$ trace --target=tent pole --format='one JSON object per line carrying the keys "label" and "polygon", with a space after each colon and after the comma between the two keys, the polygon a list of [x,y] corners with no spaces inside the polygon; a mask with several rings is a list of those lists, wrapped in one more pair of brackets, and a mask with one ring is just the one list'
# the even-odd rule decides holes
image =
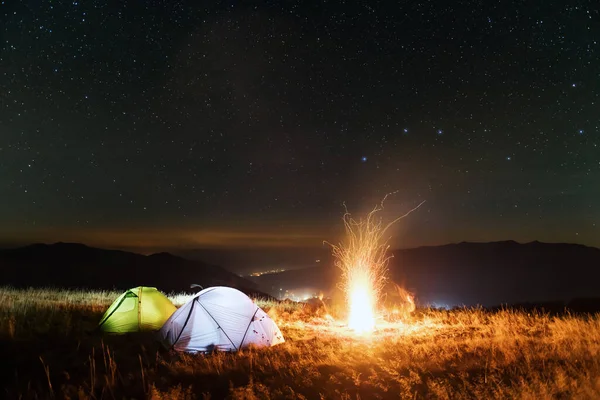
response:
{"label": "tent pole", "polygon": [[135,295],[131,290],[127,290],[123,295],[123,296],[116,307],[113,310],[108,316],[101,321],[97,328],[99,328],[116,312],[123,302],[127,297],[127,294],[132,293],[135,297]]}
{"label": "tent pole", "polygon": [[255,316],[259,309],[258,305],[255,311],[255,312],[251,318],[243,337],[241,342],[239,346],[242,347],[246,336],[250,326],[253,321]]}
{"label": "tent pole", "polygon": [[196,298],[192,300],[192,306],[191,304],[190,310],[182,327],[177,338],[173,343],[170,348],[174,348],[175,345],[179,340],[188,322],[193,311],[194,304],[197,300],[197,298]]}
{"label": "tent pole", "polygon": [[238,349],[230,338],[227,334],[227,332],[225,332],[219,324],[206,308],[198,301],[198,302],[200,305],[213,320],[217,325],[219,329],[221,329],[227,338],[233,346],[235,349],[236,352]]}

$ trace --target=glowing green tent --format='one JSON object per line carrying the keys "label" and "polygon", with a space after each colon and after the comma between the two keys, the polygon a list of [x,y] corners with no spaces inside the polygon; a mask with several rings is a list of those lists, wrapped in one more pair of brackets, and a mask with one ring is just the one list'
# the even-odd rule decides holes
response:
{"label": "glowing green tent", "polygon": [[151,287],[137,287],[128,290],[117,298],[105,313],[98,326],[103,332],[120,333],[157,330],[161,328],[165,321],[176,311],[176,307],[172,303],[167,297],[155,288]]}

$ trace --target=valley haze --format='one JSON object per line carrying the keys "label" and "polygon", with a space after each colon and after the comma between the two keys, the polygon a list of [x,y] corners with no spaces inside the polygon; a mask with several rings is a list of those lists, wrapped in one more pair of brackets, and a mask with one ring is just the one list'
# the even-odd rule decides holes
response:
{"label": "valley haze", "polygon": [[[155,286],[164,291],[189,291],[190,284],[197,283],[205,287],[213,285],[229,285],[249,293],[257,293],[283,299],[291,293],[302,296],[317,294],[332,295],[339,280],[339,270],[335,267],[329,247],[286,249],[200,249],[144,255],[124,251],[99,249],[76,243],[57,243],[53,244],[35,244],[22,247],[0,250],[0,285],[43,287],[114,289],[122,290],[139,285]],[[494,307],[503,304],[546,302],[567,302],[574,299],[598,297],[596,284],[600,279],[600,249],[579,244],[502,241],[485,243],[461,243],[390,251],[389,276],[391,280],[413,293],[418,304],[437,307],[476,306]],[[265,272],[270,270],[285,270],[281,272],[250,276],[254,272]]]}

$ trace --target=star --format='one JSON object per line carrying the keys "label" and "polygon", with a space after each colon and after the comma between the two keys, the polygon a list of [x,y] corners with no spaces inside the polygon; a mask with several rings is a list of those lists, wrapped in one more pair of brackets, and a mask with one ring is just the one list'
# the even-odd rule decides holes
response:
{"label": "star", "polygon": [[[510,12],[478,8],[465,15],[464,25],[480,28],[460,31],[465,45],[453,46],[457,23],[448,15],[437,15],[434,24],[411,24],[401,9],[370,7],[361,22],[369,36],[355,30],[356,20],[348,16],[330,21],[330,15],[343,14],[343,6],[327,5],[328,12],[316,12],[309,3],[246,6],[232,14],[231,3],[216,2],[209,13],[199,5],[169,7],[170,24],[162,24],[162,7],[142,7],[135,10],[139,25],[126,24],[127,17],[106,8],[89,8],[79,0],[68,0],[65,12],[53,12],[53,1],[36,3],[35,18],[26,17],[19,8],[2,11],[2,82],[0,118],[3,122],[0,149],[0,191],[5,207],[0,207],[0,240],[22,230],[21,224],[35,217],[38,228],[67,227],[78,219],[99,227],[132,229],[152,215],[159,226],[186,227],[192,221],[206,221],[206,227],[234,227],[242,216],[249,226],[273,212],[266,225],[300,221],[315,226],[337,225],[338,200],[358,205],[360,198],[402,188],[403,201],[419,198],[426,189],[450,201],[436,204],[438,217],[460,212],[456,217],[470,226],[467,230],[450,228],[434,240],[444,242],[478,239],[464,234],[486,229],[485,237],[495,238],[497,213],[489,204],[498,202],[500,211],[518,204],[523,213],[541,213],[534,204],[559,187],[575,194],[563,204],[548,202],[543,209],[545,219],[573,221],[554,233],[534,224],[506,235],[532,239],[565,240],[577,230],[580,238],[600,248],[600,236],[571,226],[585,217],[583,210],[571,208],[580,198],[595,204],[596,189],[590,183],[600,179],[600,151],[600,121],[597,116],[598,94],[590,84],[597,77],[590,63],[600,43],[582,35],[566,35],[579,30],[578,19],[567,18],[575,9],[558,10],[562,33],[540,28],[541,20],[522,25],[521,16],[529,9],[519,2]],[[498,35],[517,38],[532,37],[540,58],[503,48],[492,54]],[[465,192],[482,179],[489,179],[490,186],[467,194],[478,201],[459,211],[449,205],[466,203]],[[546,61],[566,45],[573,57],[554,59],[551,75]],[[290,26],[278,23],[265,30],[261,24],[272,17],[278,21],[295,20]],[[425,229],[410,239],[416,244],[430,240]],[[396,26],[395,40],[389,40],[382,25]],[[436,16],[435,3],[423,2],[423,12]],[[21,207],[27,196],[35,197],[38,208]],[[431,40],[414,42],[414,37],[448,38],[448,42]],[[502,183],[508,179],[515,185],[508,195]],[[252,8],[258,19],[241,17]],[[40,49],[39,57],[30,57],[33,46]],[[324,222],[318,213],[337,216]],[[440,219],[431,218],[434,235]],[[289,191],[290,198],[270,194]],[[90,40],[89,31],[97,32],[98,40]],[[137,46],[121,46],[129,39]],[[164,245],[174,242],[167,233]],[[585,211],[594,215],[600,208]]]}

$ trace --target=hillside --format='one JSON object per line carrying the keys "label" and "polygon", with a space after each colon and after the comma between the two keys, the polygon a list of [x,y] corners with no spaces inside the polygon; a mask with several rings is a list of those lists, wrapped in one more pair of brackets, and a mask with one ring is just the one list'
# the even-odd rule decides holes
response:
{"label": "hillside", "polygon": [[491,312],[475,309],[446,311],[418,310],[400,323],[383,324],[371,335],[359,337],[338,321],[322,318],[322,312],[298,303],[256,302],[274,319],[285,338],[285,343],[265,348],[251,347],[235,352],[215,352],[204,355],[186,355],[164,348],[151,332],[110,335],[92,331],[117,294],[97,291],[24,290],[0,288],[0,353],[2,357],[0,380],[3,399],[247,399],[500,399],[600,399],[600,316],[549,315],[516,311]]}
{"label": "hillside", "polygon": [[166,253],[160,253],[147,256],[128,252],[95,248],[73,243],[57,243],[52,245],[38,244],[14,249],[0,250],[0,285],[10,285],[18,287],[45,287],[49,286],[65,288],[124,289],[137,286],[154,286],[164,291],[179,291],[190,290],[190,284],[198,284],[205,287],[219,285],[235,287],[246,292],[255,292],[258,288],[256,284],[217,266],[189,260]]}
{"label": "hillside", "polygon": [[330,258],[331,250],[329,246],[320,247],[249,247],[215,248],[209,249],[203,248],[173,250],[173,254],[192,260],[199,260],[207,263],[226,266],[229,270],[242,275],[249,275],[254,272],[260,272],[278,269],[290,270],[308,268],[324,263]]}
{"label": "hillside", "polygon": [[[600,279],[600,249],[573,244],[560,244],[533,242],[522,244],[512,241],[487,243],[464,243],[400,250],[394,251],[389,267],[391,279],[415,293],[420,304],[431,304],[451,306],[463,305],[476,305],[493,306],[498,304],[564,300],[581,297],[598,297],[598,283]],[[311,268],[261,276],[253,279],[272,291],[279,286],[285,289],[303,288],[310,284],[317,289],[329,291],[334,287],[339,274],[336,268],[331,266],[323,268]]]}

